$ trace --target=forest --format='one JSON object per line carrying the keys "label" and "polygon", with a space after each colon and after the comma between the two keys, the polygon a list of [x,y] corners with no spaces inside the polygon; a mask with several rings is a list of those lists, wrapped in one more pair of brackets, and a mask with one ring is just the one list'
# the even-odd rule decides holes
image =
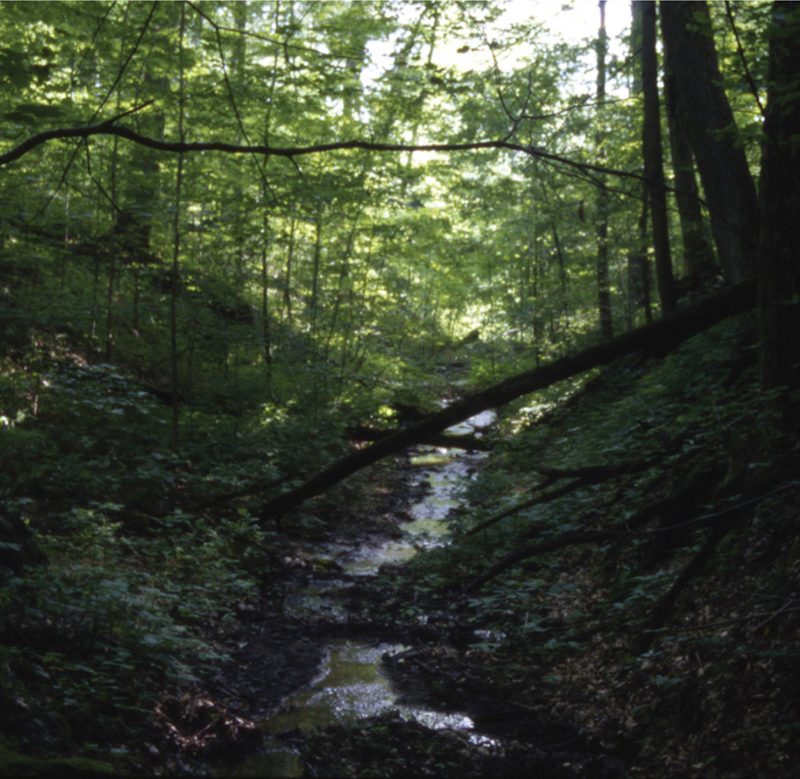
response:
{"label": "forest", "polygon": [[[97,0],[0,2],[0,721],[0,771],[5,776],[539,776],[563,779],[796,777],[800,751],[800,56],[800,4],[783,0],[571,0]],[[350,641],[371,654],[393,696],[389,706],[314,727],[275,725],[299,692],[314,693]],[[423,530],[416,506],[435,502],[444,473],[454,496],[435,531]],[[410,554],[356,575],[353,560],[403,542]],[[408,712],[467,718],[444,726]]]}

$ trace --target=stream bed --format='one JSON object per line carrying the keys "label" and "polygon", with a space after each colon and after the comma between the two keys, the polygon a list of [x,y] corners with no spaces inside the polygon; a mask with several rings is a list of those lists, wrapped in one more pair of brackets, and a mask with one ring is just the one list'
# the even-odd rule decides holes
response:
{"label": "stream bed", "polygon": [[[348,616],[341,593],[368,577],[375,577],[382,565],[404,563],[423,550],[447,543],[450,513],[463,507],[460,487],[480,465],[481,453],[420,447],[410,460],[425,496],[410,508],[411,520],[402,527],[402,535],[376,544],[367,544],[355,549],[343,544],[324,544],[317,550],[324,559],[331,560],[337,574],[313,577],[288,595],[285,602],[286,613],[298,617],[345,623]],[[307,734],[315,729],[350,723],[389,712],[434,730],[472,731],[473,721],[464,713],[444,712],[400,702],[383,668],[385,661],[413,649],[407,644],[338,638],[325,643],[323,661],[312,683],[287,698],[278,710],[264,720],[261,727],[268,734],[296,731]],[[250,759],[229,776],[303,776],[299,757],[274,737],[273,748]],[[481,435],[494,423],[493,412],[485,412],[447,431],[452,433]],[[475,743],[492,740],[475,734]]]}

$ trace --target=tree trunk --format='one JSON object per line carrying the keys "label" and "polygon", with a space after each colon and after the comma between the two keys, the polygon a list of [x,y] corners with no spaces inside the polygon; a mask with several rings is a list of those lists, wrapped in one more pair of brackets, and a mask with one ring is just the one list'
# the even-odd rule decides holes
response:
{"label": "tree trunk", "polygon": [[[628,258],[628,288],[630,316],[633,320],[633,305],[641,304],[644,311],[646,324],[650,324],[653,320],[650,293],[650,269],[648,257],[649,241],[647,230],[649,205],[647,187],[642,183],[642,207],[637,224],[637,237],[638,241],[635,251],[631,251]],[[634,62],[633,79],[630,97],[637,97],[642,90],[642,59],[640,55],[642,44],[642,3],[635,1],[631,3],[632,19],[630,44],[632,61]]]}
{"label": "tree trunk", "polygon": [[648,259],[648,249],[649,245],[647,229],[649,205],[648,201],[647,188],[642,186],[642,206],[639,219],[637,223],[637,232],[638,246],[629,256],[629,294],[633,296],[634,303],[641,303],[645,316],[645,323],[650,324],[653,320],[650,289],[650,265]]}
{"label": "tree trunk", "polygon": [[694,153],[711,218],[712,232],[724,273],[728,281],[737,281],[755,274],[755,256],[758,244],[758,203],[755,187],[724,88],[713,41],[709,11],[706,1],[661,0],[660,5],[664,45],[683,107],[691,119],[687,127],[690,142]]}
{"label": "tree trunk", "polygon": [[[112,204],[112,224],[109,237],[109,256],[108,283],[106,305],[106,333],[104,358],[107,363],[111,363],[113,357],[115,296],[117,262],[117,251],[116,230],[117,214],[114,208],[117,202],[117,169],[119,158],[116,139],[112,145],[110,180],[110,193]],[[120,111],[120,98],[118,93],[117,102],[117,110]]]}
{"label": "tree trunk", "polygon": [[[175,189],[175,208],[173,224],[173,255],[171,275],[170,316],[170,348],[172,413],[172,438],[173,446],[177,447],[179,432],[179,371],[178,338],[178,322],[177,315],[179,292],[179,275],[181,192],[184,154],[179,154],[178,159]],[[179,61],[178,134],[180,140],[184,141],[184,83],[183,52],[185,21],[185,6],[181,7],[178,63]]]}
{"label": "tree trunk", "polygon": [[641,3],[642,36],[642,79],[644,99],[643,140],[644,168],[651,211],[656,273],[662,316],[672,312],[677,306],[671,259],[661,133],[661,124],[657,78],[656,27],[656,6],[654,0],[649,0]]}
{"label": "tree trunk", "polygon": [[291,324],[293,318],[291,293],[293,262],[295,245],[296,217],[292,216],[290,220],[290,227],[288,237],[287,254],[285,268],[285,272],[283,296],[284,314],[287,323]]}
{"label": "tree trunk", "polygon": [[320,494],[357,472],[383,459],[440,433],[450,427],[483,411],[504,405],[516,399],[636,351],[645,350],[658,354],[666,354],[687,339],[702,332],[726,318],[750,310],[755,304],[755,282],[747,281],[729,288],[705,301],[679,310],[671,315],[639,329],[626,332],[614,339],[524,373],[509,378],[484,390],[455,402],[418,423],[393,434],[340,459],[302,484],[268,503],[257,512],[262,521],[278,519],[308,499]]}
{"label": "tree trunk", "polygon": [[784,432],[789,433],[793,444],[800,429],[800,409],[796,393],[800,386],[800,228],[800,152],[798,148],[800,129],[800,5],[793,2],[774,2],[770,35],[769,89],[761,170],[760,197],[762,233],[759,254],[759,287],[758,318],[760,333],[760,368],[764,390],[780,390]]}
{"label": "tree trunk", "polygon": [[667,61],[665,79],[665,96],[676,203],[680,220],[684,259],[687,273],[691,276],[703,276],[710,272],[715,264],[715,257],[704,222],[695,172],[694,159],[687,131],[688,119],[680,109],[679,96],[671,70],[671,65]]}
{"label": "tree trunk", "polygon": [[[261,301],[263,352],[267,379],[272,380],[272,356],[269,293],[268,247],[270,230],[268,209],[264,206],[262,247],[261,252]],[[262,193],[266,196],[266,190]]]}
{"label": "tree trunk", "polygon": [[[597,249],[596,268],[598,291],[598,305],[601,333],[605,339],[611,339],[613,335],[613,323],[611,301],[607,236],[608,238],[609,204],[608,193],[604,185],[604,175],[600,174],[598,178],[600,185],[597,190],[595,228],[597,240]],[[597,129],[595,138],[599,159],[602,165],[606,155],[604,146],[606,133],[603,124],[606,72],[607,36],[605,22],[605,8],[606,0],[599,0],[600,24],[596,46],[597,56]]]}

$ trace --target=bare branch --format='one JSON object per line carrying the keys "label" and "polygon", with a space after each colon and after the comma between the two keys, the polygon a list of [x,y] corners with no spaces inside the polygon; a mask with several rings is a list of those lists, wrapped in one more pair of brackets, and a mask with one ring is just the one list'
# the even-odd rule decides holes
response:
{"label": "bare branch", "polygon": [[195,3],[188,0],[187,4],[200,16],[210,24],[215,30],[258,40],[268,43],[280,48],[286,49],[290,48],[299,51],[309,53],[324,59],[335,59],[358,60],[357,56],[338,53],[325,52],[314,48],[297,44],[289,44],[288,39],[280,40],[249,30],[239,30],[216,23]]}
{"label": "bare branch", "polygon": [[357,140],[341,141],[304,146],[276,147],[263,144],[255,145],[237,144],[218,141],[200,142],[173,142],[157,140],[140,134],[125,126],[103,123],[102,124],[47,130],[32,136],[4,154],[0,154],[0,167],[23,156],[40,145],[54,140],[76,138],[87,138],[97,135],[111,135],[121,137],[144,146],[160,151],[179,154],[217,151],[234,154],[252,154],[269,155],[291,159],[300,156],[343,150],[357,150],[405,153],[419,151],[446,152],[486,149],[505,149],[530,155],[535,158],[567,166],[585,172],[603,173],[625,178],[646,180],[641,174],[573,160],[563,156],[549,153],[539,148],[502,140],[465,143],[411,144],[382,143]]}
{"label": "bare branch", "polygon": [[[220,141],[198,142],[171,142],[158,140],[142,135],[127,127],[104,122],[100,124],[49,130],[34,135],[0,156],[0,168],[18,159],[42,144],[58,139],[87,138],[97,135],[114,135],[159,151],[180,154],[216,151],[232,154],[270,155],[287,159],[299,170],[295,157],[346,150],[407,153],[420,151],[443,152],[473,151],[483,149],[502,149],[525,154],[536,160],[552,166],[563,175],[568,175],[567,170],[597,186],[609,189],[607,185],[601,183],[596,175],[607,175],[651,184],[650,180],[639,172],[623,170],[580,161],[546,151],[539,147],[511,142],[507,139],[466,143],[408,144],[384,143],[356,140],[341,141],[303,146],[276,147],[265,144],[255,145],[229,143]],[[665,192],[689,194],[712,211],[707,202],[694,193],[684,192],[668,185],[661,185]],[[725,215],[719,214],[721,221],[727,222]]]}
{"label": "bare branch", "polygon": [[571,546],[586,544],[599,544],[611,540],[616,540],[619,536],[619,532],[609,531],[588,531],[586,532],[569,532],[555,538],[548,539],[538,543],[515,550],[496,562],[481,574],[473,579],[463,588],[463,592],[470,593],[478,590],[489,581],[495,578],[501,573],[527,558]]}
{"label": "bare branch", "polygon": [[766,498],[796,484],[792,482],[778,488],[709,514],[694,517],[688,521],[668,526],[638,531],[631,529],[628,522],[618,524],[602,530],[580,531],[569,531],[555,537],[516,549],[498,560],[464,587],[464,592],[474,592],[488,582],[523,560],[575,545],[594,544],[663,534],[690,524],[712,525],[712,533],[701,549],[682,572],[654,611],[650,627],[643,637],[637,653],[645,652],[656,634],[661,628],[678,596],[688,583],[702,568],[716,546],[737,524],[748,513],[746,509],[757,506]]}
{"label": "bare branch", "polygon": [[159,1],[155,0],[152,4],[148,15],[144,23],[137,39],[121,67],[113,83],[92,116],[90,122],[94,120],[107,102],[120,82],[129,64],[137,52],[150,25]]}
{"label": "bare branch", "polygon": [[119,114],[104,121],[103,124],[114,125],[114,123],[127,116],[138,112],[151,105],[155,102],[155,99],[151,99],[141,104],[133,107]]}
{"label": "bare branch", "polygon": [[[533,488],[538,494],[501,511],[463,534],[467,536],[471,536],[487,528],[508,517],[539,504],[560,498],[581,488],[617,477],[640,473],[656,464],[655,458],[644,461],[614,465],[590,466],[572,469],[559,469],[537,468],[538,472],[547,478],[544,482]],[[545,493],[541,492],[561,479],[575,479],[575,480],[554,490]]]}
{"label": "bare branch", "polygon": [[[89,121],[94,121],[114,92],[130,62],[137,51],[151,22],[159,0],[155,0],[152,4],[148,15],[143,25],[139,35],[135,43],[121,67],[113,83],[92,115]],[[65,182],[68,174],[77,156],[80,146],[76,146],[62,173],[60,180],[45,204],[39,211],[36,216],[40,215],[45,212]],[[94,33],[96,37],[109,14],[105,15]],[[107,123],[113,125],[114,119],[108,119]]]}

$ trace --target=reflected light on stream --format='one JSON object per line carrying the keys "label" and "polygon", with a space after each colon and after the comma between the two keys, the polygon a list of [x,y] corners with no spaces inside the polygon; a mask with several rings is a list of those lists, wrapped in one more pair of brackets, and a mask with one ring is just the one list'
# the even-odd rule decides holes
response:
{"label": "reflected light on stream", "polygon": [[[471,732],[474,722],[462,713],[445,713],[399,703],[380,667],[383,654],[394,655],[410,648],[399,644],[371,645],[356,641],[342,640],[329,644],[325,660],[318,675],[309,687],[290,696],[279,710],[263,723],[263,729],[271,735],[295,729],[304,732],[374,716],[394,709],[403,719],[414,720],[431,729],[455,729]],[[355,552],[347,550],[337,557],[346,574],[361,576],[375,575],[383,564],[406,562],[422,549],[446,544],[450,511],[463,505],[457,494],[460,486],[482,455],[456,450],[446,453],[431,447],[420,447],[418,454],[412,461],[430,487],[424,498],[410,509],[413,520],[404,526],[404,537],[375,546],[367,546]],[[340,604],[329,596],[350,585],[344,581],[313,581],[287,598],[286,607],[290,613],[309,616],[346,617]],[[275,776],[299,776],[303,774],[297,758],[276,744],[276,748],[251,763],[253,770],[271,770]],[[492,424],[495,418],[493,412],[485,412],[448,430],[455,434],[478,434]],[[470,738],[476,743],[492,742],[486,737],[471,733]],[[236,776],[250,775],[246,764]]]}
{"label": "reflected light on stream", "polygon": [[268,732],[276,733],[299,728],[303,732],[377,715],[391,709],[396,710],[404,719],[415,720],[432,729],[449,728],[472,729],[473,723],[469,717],[459,714],[448,714],[406,705],[398,704],[389,682],[379,670],[383,654],[395,654],[407,650],[406,646],[391,644],[368,646],[358,642],[343,640],[332,644],[321,674],[309,688],[298,693],[287,701],[282,709],[267,721],[265,727]]}

